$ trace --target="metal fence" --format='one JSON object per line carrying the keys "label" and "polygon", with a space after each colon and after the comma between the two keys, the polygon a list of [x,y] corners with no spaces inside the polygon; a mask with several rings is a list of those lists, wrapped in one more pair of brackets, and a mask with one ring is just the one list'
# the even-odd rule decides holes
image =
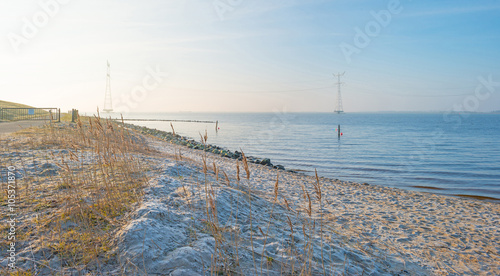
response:
{"label": "metal fence", "polygon": [[33,120],[45,120],[60,121],[60,109],[56,108],[0,108],[0,120],[5,121]]}

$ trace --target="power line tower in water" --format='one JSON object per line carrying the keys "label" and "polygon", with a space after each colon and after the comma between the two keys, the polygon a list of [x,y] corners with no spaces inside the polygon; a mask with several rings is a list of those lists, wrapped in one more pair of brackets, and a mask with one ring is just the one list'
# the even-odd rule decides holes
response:
{"label": "power line tower in water", "polygon": [[107,74],[106,85],[105,96],[103,112],[111,112],[113,111],[112,106],[111,89],[110,86],[110,64],[108,60],[107,63]]}
{"label": "power line tower in water", "polygon": [[345,73],[344,71],[342,74],[338,73],[339,74],[333,74],[335,78],[336,76],[337,78],[337,83],[336,83],[338,87],[337,100],[335,110],[333,111],[339,114],[344,112],[343,109],[341,94],[341,85],[344,83],[340,81],[340,79]]}

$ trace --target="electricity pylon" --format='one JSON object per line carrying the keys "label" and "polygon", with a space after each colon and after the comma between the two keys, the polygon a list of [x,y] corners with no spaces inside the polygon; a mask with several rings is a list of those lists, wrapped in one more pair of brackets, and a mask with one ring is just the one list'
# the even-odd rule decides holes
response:
{"label": "electricity pylon", "polygon": [[335,110],[333,111],[339,114],[344,112],[343,109],[341,94],[341,85],[344,83],[340,81],[340,77],[344,75],[345,73],[344,71],[342,74],[338,73],[339,74],[333,74],[335,78],[336,76],[337,78],[337,83],[336,83],[338,87],[337,100]]}
{"label": "electricity pylon", "polygon": [[107,74],[106,85],[105,96],[103,112],[111,112],[113,111],[112,104],[111,92],[110,83],[110,64],[108,60],[107,63]]}

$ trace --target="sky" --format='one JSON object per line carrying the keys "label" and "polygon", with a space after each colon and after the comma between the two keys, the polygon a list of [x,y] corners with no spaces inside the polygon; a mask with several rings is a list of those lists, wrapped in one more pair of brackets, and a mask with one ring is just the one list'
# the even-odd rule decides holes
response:
{"label": "sky", "polygon": [[337,79],[332,75],[345,72],[341,79],[342,104],[345,112],[404,111],[472,111],[487,112],[500,109],[500,1],[426,0],[329,0],[84,0],[1,0],[0,8],[0,99],[40,107],[58,107],[64,111],[74,108],[88,112],[103,109],[106,86],[107,60],[111,69],[111,91],[114,110],[121,112],[333,112],[337,103]]}

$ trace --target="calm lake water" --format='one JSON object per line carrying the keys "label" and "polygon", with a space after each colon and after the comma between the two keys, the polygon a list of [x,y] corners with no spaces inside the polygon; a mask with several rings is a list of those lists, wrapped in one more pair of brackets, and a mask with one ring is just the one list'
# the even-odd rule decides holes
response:
{"label": "calm lake water", "polygon": [[[347,113],[343,114],[323,113],[284,113],[275,113],[145,113],[125,114],[126,118],[186,119],[193,120],[218,120],[220,129],[216,133],[214,124],[173,122],[176,133],[199,140],[199,134],[208,131],[208,142],[234,150],[242,149],[246,154],[261,158],[270,158],[273,164],[282,164],[288,169],[303,170],[307,173],[313,173],[315,168],[321,176],[351,181],[453,195],[471,195],[489,197],[500,199],[500,114],[410,114],[388,113]],[[171,132],[170,122],[130,122],[136,124]],[[340,124],[343,135],[338,139],[336,128]],[[439,189],[428,189],[415,186],[433,187]]]}

